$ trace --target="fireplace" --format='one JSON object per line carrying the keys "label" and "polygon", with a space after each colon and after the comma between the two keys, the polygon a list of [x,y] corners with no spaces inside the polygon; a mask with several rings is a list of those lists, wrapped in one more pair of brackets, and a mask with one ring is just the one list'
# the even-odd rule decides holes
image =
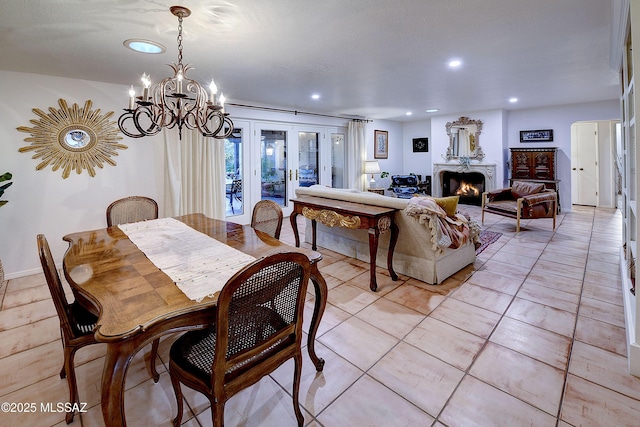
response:
{"label": "fireplace", "polygon": [[[444,195],[449,195],[452,185],[449,179],[449,174],[453,174],[453,176],[460,176],[469,175],[471,179],[471,183],[482,183],[482,188],[477,190],[480,192],[477,200],[467,200],[466,196],[461,198],[460,202],[470,204],[470,203],[481,204],[481,196],[483,191],[492,191],[496,189],[496,175],[497,165],[492,163],[481,163],[475,161],[468,165],[462,165],[457,162],[439,163],[434,163],[433,168],[433,172],[432,193],[434,197],[440,197]],[[454,193],[458,188],[459,185],[454,187]],[[445,174],[447,174],[447,178],[445,180]],[[447,187],[445,191],[445,184]]]}
{"label": "fireplace", "polygon": [[450,196],[455,195],[459,196],[459,203],[463,204],[476,205],[480,206],[482,193],[485,191],[485,178],[483,174],[476,172],[460,172],[444,171],[442,179],[442,192],[443,196]]}

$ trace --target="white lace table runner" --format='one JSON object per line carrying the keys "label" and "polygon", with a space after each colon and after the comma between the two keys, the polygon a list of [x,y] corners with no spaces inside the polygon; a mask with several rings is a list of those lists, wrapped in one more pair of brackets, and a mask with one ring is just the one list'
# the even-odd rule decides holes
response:
{"label": "white lace table runner", "polygon": [[191,300],[200,301],[205,297],[212,296],[223,287],[230,277],[243,267],[255,260],[255,258],[235,249],[204,234],[173,218],[163,218],[159,219],[119,225],[118,226],[128,237],[147,257],[152,263],[171,278],[182,292]]}

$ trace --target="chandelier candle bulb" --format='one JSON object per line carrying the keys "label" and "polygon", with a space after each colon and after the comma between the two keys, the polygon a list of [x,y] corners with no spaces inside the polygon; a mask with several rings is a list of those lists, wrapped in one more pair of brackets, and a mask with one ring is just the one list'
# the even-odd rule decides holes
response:
{"label": "chandelier candle bulb", "polygon": [[216,93],[217,95],[217,87],[214,82],[214,80],[211,80],[211,82],[209,86],[210,90],[210,101],[212,105],[215,105],[216,102],[215,97]]}
{"label": "chandelier candle bulb", "polygon": [[141,79],[143,86],[142,101],[147,101],[149,96],[149,90],[151,82],[150,81],[150,76],[145,73],[144,72]]}
{"label": "chandelier candle bulb", "polygon": [[224,113],[224,106],[226,99],[223,93],[222,92],[219,99],[220,101],[221,113],[225,114]]}
{"label": "chandelier candle bulb", "polygon": [[177,78],[177,85],[176,92],[177,94],[181,94],[183,93],[182,86],[183,77],[181,72],[180,71],[177,75],[176,80]]}
{"label": "chandelier candle bulb", "polygon": [[134,110],[135,108],[135,90],[133,87],[133,85],[131,85],[129,91],[129,97],[130,95],[129,104],[129,110]]}

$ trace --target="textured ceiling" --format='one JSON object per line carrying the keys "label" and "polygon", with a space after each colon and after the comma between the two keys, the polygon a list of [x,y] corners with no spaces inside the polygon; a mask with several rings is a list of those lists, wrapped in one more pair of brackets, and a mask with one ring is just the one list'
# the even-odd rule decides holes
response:
{"label": "textured ceiling", "polygon": [[[206,84],[213,78],[231,102],[263,104],[303,111],[361,116],[376,119],[411,120],[428,117],[427,108],[440,108],[439,114],[491,109],[516,109],[618,99],[618,72],[610,68],[611,1],[599,0],[300,0],[187,0],[176,3],[190,8],[193,14],[184,21],[184,61],[196,67],[188,75]],[[175,1],[153,0],[0,0],[0,69],[138,86],[141,73],[147,71],[156,82],[171,72],[165,64],[177,61],[177,20],[168,10]],[[168,47],[164,55],[143,55],[124,48],[123,41],[130,38],[150,39]],[[446,64],[455,57],[464,62],[458,70],[449,70]],[[310,100],[311,93],[321,93],[319,101]],[[508,103],[510,96],[519,98],[517,105]]]}

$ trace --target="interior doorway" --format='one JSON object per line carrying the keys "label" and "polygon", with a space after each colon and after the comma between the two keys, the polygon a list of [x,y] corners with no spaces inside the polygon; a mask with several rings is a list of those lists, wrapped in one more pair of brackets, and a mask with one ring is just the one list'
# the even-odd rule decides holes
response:
{"label": "interior doorway", "polygon": [[600,121],[591,121],[577,122],[571,125],[571,194],[572,204],[612,208],[616,208],[616,157],[615,153],[616,147],[616,125],[620,122],[616,120],[604,120]]}
{"label": "interior doorway", "polygon": [[594,122],[580,122],[572,124],[571,130],[572,139],[571,144],[571,171],[572,203],[578,205],[597,206],[599,190],[598,185],[598,125]]}

